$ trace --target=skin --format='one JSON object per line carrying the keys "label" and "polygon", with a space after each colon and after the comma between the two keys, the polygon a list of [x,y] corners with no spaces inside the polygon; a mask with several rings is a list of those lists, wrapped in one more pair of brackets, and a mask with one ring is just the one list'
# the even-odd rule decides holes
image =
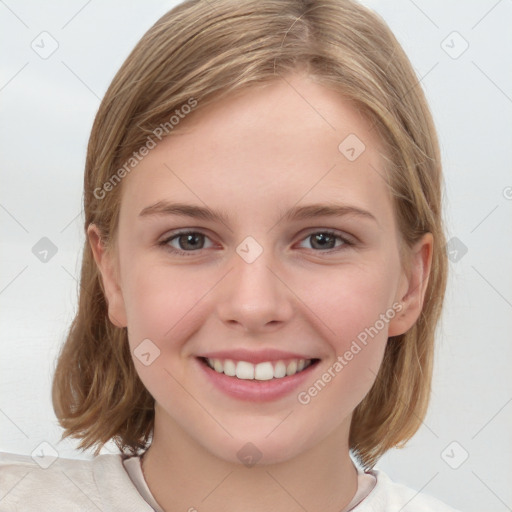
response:
{"label": "skin", "polygon": [[[403,271],[398,252],[400,238],[389,192],[382,178],[383,166],[381,143],[365,119],[335,92],[318,84],[300,73],[259,88],[247,89],[188,115],[174,135],[161,141],[124,180],[116,250],[110,253],[101,245],[97,226],[89,226],[88,237],[105,286],[111,322],[120,327],[127,326],[132,352],[145,339],[151,339],[161,353],[148,367],[133,357],[140,378],[156,401],[154,439],[144,459],[145,478],[154,496],[164,510],[237,511],[249,508],[253,511],[340,511],[348,504],[357,490],[357,474],[347,449],[352,412],[370,390],[380,366],[388,337],[404,333],[415,323],[421,311],[431,263],[433,236],[427,233],[412,250],[410,272]],[[308,405],[299,404],[296,392],[264,404],[230,398],[208,384],[197,365],[196,356],[209,350],[274,348],[308,354],[321,360],[301,391],[308,388],[346,352],[359,333],[376,322],[395,303],[402,303],[402,308]],[[179,216],[138,216],[142,209],[164,199],[223,210],[229,217],[228,224]],[[359,216],[323,217],[299,221],[283,220],[282,213],[295,206],[325,202],[353,205],[372,213],[376,221]],[[189,256],[173,254],[157,243],[186,227],[206,235],[192,241],[194,249],[178,237],[167,245],[190,252]],[[337,147],[350,134],[356,134],[367,148],[355,161],[349,161]],[[254,238],[264,251],[253,263],[246,262],[235,250],[248,235]],[[338,238],[324,249],[310,236],[328,228],[356,243],[349,247]],[[250,441],[263,455],[254,467],[245,467],[236,455]]]}

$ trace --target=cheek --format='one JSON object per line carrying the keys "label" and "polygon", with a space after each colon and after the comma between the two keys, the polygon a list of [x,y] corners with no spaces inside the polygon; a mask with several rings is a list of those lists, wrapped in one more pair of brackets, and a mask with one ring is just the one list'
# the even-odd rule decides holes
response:
{"label": "cheek", "polygon": [[387,343],[389,322],[397,313],[392,304],[393,281],[389,274],[366,268],[352,268],[342,272],[333,273],[328,287],[312,287],[310,297],[314,304],[315,311],[327,326],[322,332],[329,345],[330,352],[323,365],[320,373],[303,388],[297,398],[310,416],[318,419],[318,428],[328,428],[320,418],[331,417],[331,426],[339,423],[362,401],[374,383],[380,368]]}
{"label": "cheek", "polygon": [[[357,339],[359,335],[376,326],[377,330],[382,332],[382,337],[386,338],[389,321],[389,317],[382,322],[382,315],[387,317],[393,316],[394,312],[389,310],[392,305],[394,288],[396,287],[396,273],[393,266],[368,265],[364,266],[345,268],[332,272],[324,282],[329,283],[324,286],[317,284],[308,288],[308,302],[329,329],[325,331],[332,341],[332,345],[338,353],[348,350],[351,341]],[[365,338],[363,333],[359,338]],[[382,268],[389,269],[383,272]]]}
{"label": "cheek", "polygon": [[142,262],[133,266],[123,288],[128,321],[128,328],[131,338],[131,344],[148,337],[160,346],[171,346],[173,339],[180,340],[186,339],[193,331],[197,323],[198,316],[202,311],[201,304],[206,294],[214,287],[219,278],[207,270],[194,272],[185,271],[178,266],[173,267]]}
{"label": "cheek", "polygon": [[[308,301],[325,326],[322,333],[329,342],[330,350],[329,361],[325,364],[322,382],[310,383],[316,388],[311,390],[311,395],[307,392],[306,401],[311,398],[316,403],[315,407],[330,401],[339,406],[339,411],[351,410],[362,400],[371,387],[379,370],[387,343],[389,323],[397,313],[397,309],[393,307],[393,295],[396,277],[395,267],[391,264],[387,266],[376,265],[346,268],[332,273],[328,280],[328,286],[311,286]],[[319,401],[313,399],[321,389],[323,398]],[[387,272],[381,271],[387,267]]]}
{"label": "cheek", "polygon": [[[178,266],[172,267],[141,260],[132,266],[123,288],[128,322],[128,337],[132,355],[137,372],[144,385],[157,401],[165,403],[167,408],[174,411],[178,414],[185,413],[189,398],[178,383],[186,381],[189,368],[183,361],[186,356],[184,349],[190,350],[186,343],[204,322],[205,309],[202,300],[218,279],[209,272],[185,272]],[[149,353],[149,364],[137,356]],[[144,346],[144,350],[139,349]]]}

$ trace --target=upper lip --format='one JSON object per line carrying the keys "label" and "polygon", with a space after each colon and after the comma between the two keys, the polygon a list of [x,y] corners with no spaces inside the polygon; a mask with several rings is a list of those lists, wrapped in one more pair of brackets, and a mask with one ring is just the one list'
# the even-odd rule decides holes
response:
{"label": "upper lip", "polygon": [[254,364],[269,361],[276,361],[290,359],[305,359],[303,360],[315,359],[314,357],[296,353],[270,349],[256,351],[245,349],[230,349],[232,350],[214,351],[201,354],[197,357],[202,357],[212,359],[217,359],[224,360],[229,359],[237,361],[245,361]]}

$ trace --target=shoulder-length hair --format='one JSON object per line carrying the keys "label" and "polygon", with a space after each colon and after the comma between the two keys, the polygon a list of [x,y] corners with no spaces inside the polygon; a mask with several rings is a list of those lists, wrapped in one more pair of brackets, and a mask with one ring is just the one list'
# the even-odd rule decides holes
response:
{"label": "shoulder-length hair", "polygon": [[[168,125],[171,115],[193,99],[200,108],[237,90],[276,80],[300,68],[319,83],[340,92],[340,100],[349,101],[373,124],[386,148],[387,183],[392,192],[394,212],[402,236],[401,259],[406,269],[408,249],[428,231],[434,236],[432,263],[423,309],[414,326],[402,335],[388,338],[383,361],[373,387],[353,412],[349,441],[350,448],[364,468],[370,468],[390,447],[401,447],[416,433],[427,411],[431,388],[435,331],[441,312],[447,280],[447,260],[441,206],[442,169],[435,127],[423,91],[405,52],[380,16],[352,0],[187,0],[166,13],[147,31],[116,74],[103,99],[95,119],[88,146],[84,180],[85,232],[92,222],[99,227],[108,251],[116,238],[122,187],[122,165],[146,143],[156,127]],[[102,280],[87,239],[84,244],[77,312],[57,362],[52,391],[54,409],[66,436],[79,437],[81,450],[96,446],[96,452],[110,439],[124,452],[138,453],[149,445],[154,421],[154,400],[139,379],[131,357],[126,328],[118,328],[109,321]],[[104,194],[106,182],[112,184]]]}

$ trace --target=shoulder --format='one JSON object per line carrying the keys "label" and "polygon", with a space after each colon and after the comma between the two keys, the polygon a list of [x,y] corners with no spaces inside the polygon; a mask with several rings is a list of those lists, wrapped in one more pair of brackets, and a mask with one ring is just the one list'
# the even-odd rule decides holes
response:
{"label": "shoulder", "polygon": [[2,453],[0,457],[0,481],[3,496],[0,502],[0,511],[24,510],[46,509],[43,507],[58,506],[62,509],[67,506],[69,510],[93,510],[101,501],[93,474],[93,462],[88,460],[77,460],[57,458],[53,460],[48,458],[41,460],[41,466],[31,456]]}
{"label": "shoulder", "polygon": [[366,499],[360,505],[361,508],[356,507],[353,512],[379,512],[381,511],[390,512],[460,512],[428,494],[419,492],[398,482],[393,481],[384,471],[375,468],[368,471],[376,477],[377,483]]}
{"label": "shoulder", "polygon": [[134,487],[123,466],[121,455],[100,455],[91,460],[82,460],[59,458],[43,461],[40,465],[31,456],[4,453],[0,453],[0,512],[9,512],[17,510],[30,511],[70,510],[77,511],[120,510],[151,510]]}

